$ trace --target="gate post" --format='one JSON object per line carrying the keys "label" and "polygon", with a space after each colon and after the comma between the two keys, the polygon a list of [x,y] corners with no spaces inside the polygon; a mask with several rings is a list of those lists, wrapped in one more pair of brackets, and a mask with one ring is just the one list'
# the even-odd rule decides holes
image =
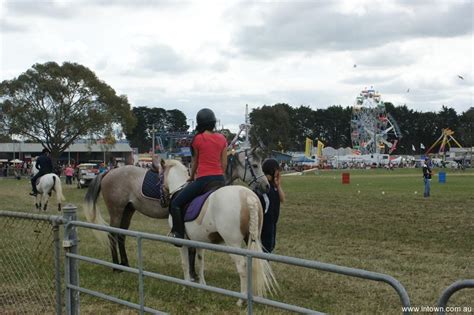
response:
{"label": "gate post", "polygon": [[79,279],[78,274],[77,261],[73,258],[68,257],[66,253],[77,254],[78,252],[77,243],[78,243],[76,226],[70,224],[69,221],[75,221],[77,217],[76,213],[77,207],[71,204],[66,204],[63,209],[63,215],[65,220],[64,231],[64,237],[63,246],[66,252],[65,263],[65,276],[66,298],[66,314],[71,315],[77,315],[80,313],[79,292],[69,286],[79,286]]}

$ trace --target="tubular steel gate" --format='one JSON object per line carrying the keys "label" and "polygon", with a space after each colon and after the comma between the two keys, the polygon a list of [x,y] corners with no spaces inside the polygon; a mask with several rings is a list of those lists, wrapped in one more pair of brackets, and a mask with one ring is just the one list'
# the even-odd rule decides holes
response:
{"label": "tubular steel gate", "polygon": [[[97,225],[76,220],[76,206],[68,205],[63,208],[64,216],[51,216],[18,212],[0,211],[0,274],[5,278],[0,283],[0,313],[51,313],[62,314],[64,310],[69,314],[80,314],[80,305],[79,294],[84,293],[138,310],[140,314],[148,313],[161,314],[165,313],[144,306],[144,277],[149,277],[246,300],[248,314],[253,314],[253,304],[257,303],[300,313],[324,314],[316,311],[252,295],[252,259],[257,258],[360,278],[387,283],[396,291],[405,310],[404,314],[409,314],[410,302],[406,289],[394,278],[388,275],[369,271],[285,256],[256,252],[248,250],[187,240],[175,239],[164,236]],[[143,267],[142,242],[146,239],[239,255],[247,258],[248,290],[246,294],[208,285],[204,285],[157,273],[145,271]],[[138,268],[127,267],[78,254],[77,227],[87,228],[134,237],[137,242]],[[134,303],[79,286],[78,260],[132,273],[138,275],[139,304]],[[464,280],[455,283],[446,289],[439,301],[440,306],[446,306],[450,296],[460,289],[474,287],[474,280]],[[33,233],[27,233],[25,228],[14,229],[19,220],[28,221],[33,228]],[[64,293],[61,284],[62,265],[60,260],[64,257]],[[60,245],[59,228],[64,225],[64,239]],[[46,234],[46,240],[42,239],[35,234]],[[66,254],[61,255],[61,244]],[[54,270],[52,266],[51,261],[54,261]],[[51,231],[46,231],[49,225]],[[49,245],[49,255],[47,249]]]}

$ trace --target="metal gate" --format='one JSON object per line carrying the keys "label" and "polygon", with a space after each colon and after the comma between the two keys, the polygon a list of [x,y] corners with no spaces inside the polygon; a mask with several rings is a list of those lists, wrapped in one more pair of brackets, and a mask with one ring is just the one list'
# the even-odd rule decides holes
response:
{"label": "metal gate", "polygon": [[[247,314],[253,314],[253,304],[257,303],[295,312],[303,313],[322,314],[316,311],[252,295],[252,272],[248,272],[248,290],[246,294],[217,287],[192,282],[158,273],[143,270],[142,240],[151,240],[182,245],[244,256],[247,260],[247,270],[251,271],[253,257],[311,269],[315,269],[369,280],[387,283],[398,293],[405,314],[409,314],[410,302],[407,291],[399,281],[388,275],[369,271],[274,254],[260,253],[248,250],[187,240],[176,239],[153,234],[120,229],[78,221],[76,217],[76,206],[68,205],[63,208],[64,217],[4,211],[0,211],[0,227],[4,231],[0,233],[0,247],[2,253],[7,241],[1,238],[9,224],[1,225],[2,222],[14,222],[14,220],[29,220],[33,222],[42,222],[51,225],[54,257],[55,292],[54,307],[56,314],[60,314],[65,310],[67,314],[80,314],[80,304],[79,293],[87,294],[132,308],[142,313],[164,314],[163,312],[145,306],[144,299],[144,277],[149,277],[182,285],[242,299],[247,301]],[[77,227],[80,227],[125,235],[136,238],[138,253],[138,268],[126,267],[90,257],[78,255]],[[113,268],[132,273],[137,275],[139,300],[140,303],[134,303],[83,287],[79,285],[78,261],[81,261]],[[467,284],[463,282],[446,292],[440,300],[440,304],[446,305],[451,294],[464,287],[472,287],[474,280],[468,280]],[[6,255],[0,254],[0,262],[2,274],[11,274],[12,272],[4,268],[12,263],[6,262]],[[20,301],[22,296],[13,298],[6,296],[0,295],[0,307],[7,301]],[[61,257],[64,257],[64,300],[61,282]],[[64,239],[60,245],[59,228],[62,224],[64,228]],[[61,244],[65,253],[61,255],[60,251]],[[43,307],[51,310],[51,305]],[[28,309],[24,312],[29,313],[32,309]],[[16,281],[13,275],[12,282]]]}

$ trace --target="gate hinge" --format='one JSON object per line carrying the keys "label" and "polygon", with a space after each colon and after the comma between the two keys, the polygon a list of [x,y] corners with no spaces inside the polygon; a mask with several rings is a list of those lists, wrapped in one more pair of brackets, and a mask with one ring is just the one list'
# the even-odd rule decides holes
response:
{"label": "gate hinge", "polygon": [[77,245],[77,241],[69,240],[63,240],[63,248],[69,248],[75,245]]}

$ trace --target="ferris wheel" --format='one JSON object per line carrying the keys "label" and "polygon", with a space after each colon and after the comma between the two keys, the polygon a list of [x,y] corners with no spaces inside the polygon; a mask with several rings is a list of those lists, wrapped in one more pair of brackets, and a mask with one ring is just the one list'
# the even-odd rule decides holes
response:
{"label": "ferris wheel", "polygon": [[357,98],[353,108],[351,122],[351,137],[353,149],[357,150],[360,154],[385,153],[392,153],[396,148],[401,136],[399,128],[392,116],[386,112],[385,106],[381,99],[380,94],[371,87],[370,89],[364,89]]}

